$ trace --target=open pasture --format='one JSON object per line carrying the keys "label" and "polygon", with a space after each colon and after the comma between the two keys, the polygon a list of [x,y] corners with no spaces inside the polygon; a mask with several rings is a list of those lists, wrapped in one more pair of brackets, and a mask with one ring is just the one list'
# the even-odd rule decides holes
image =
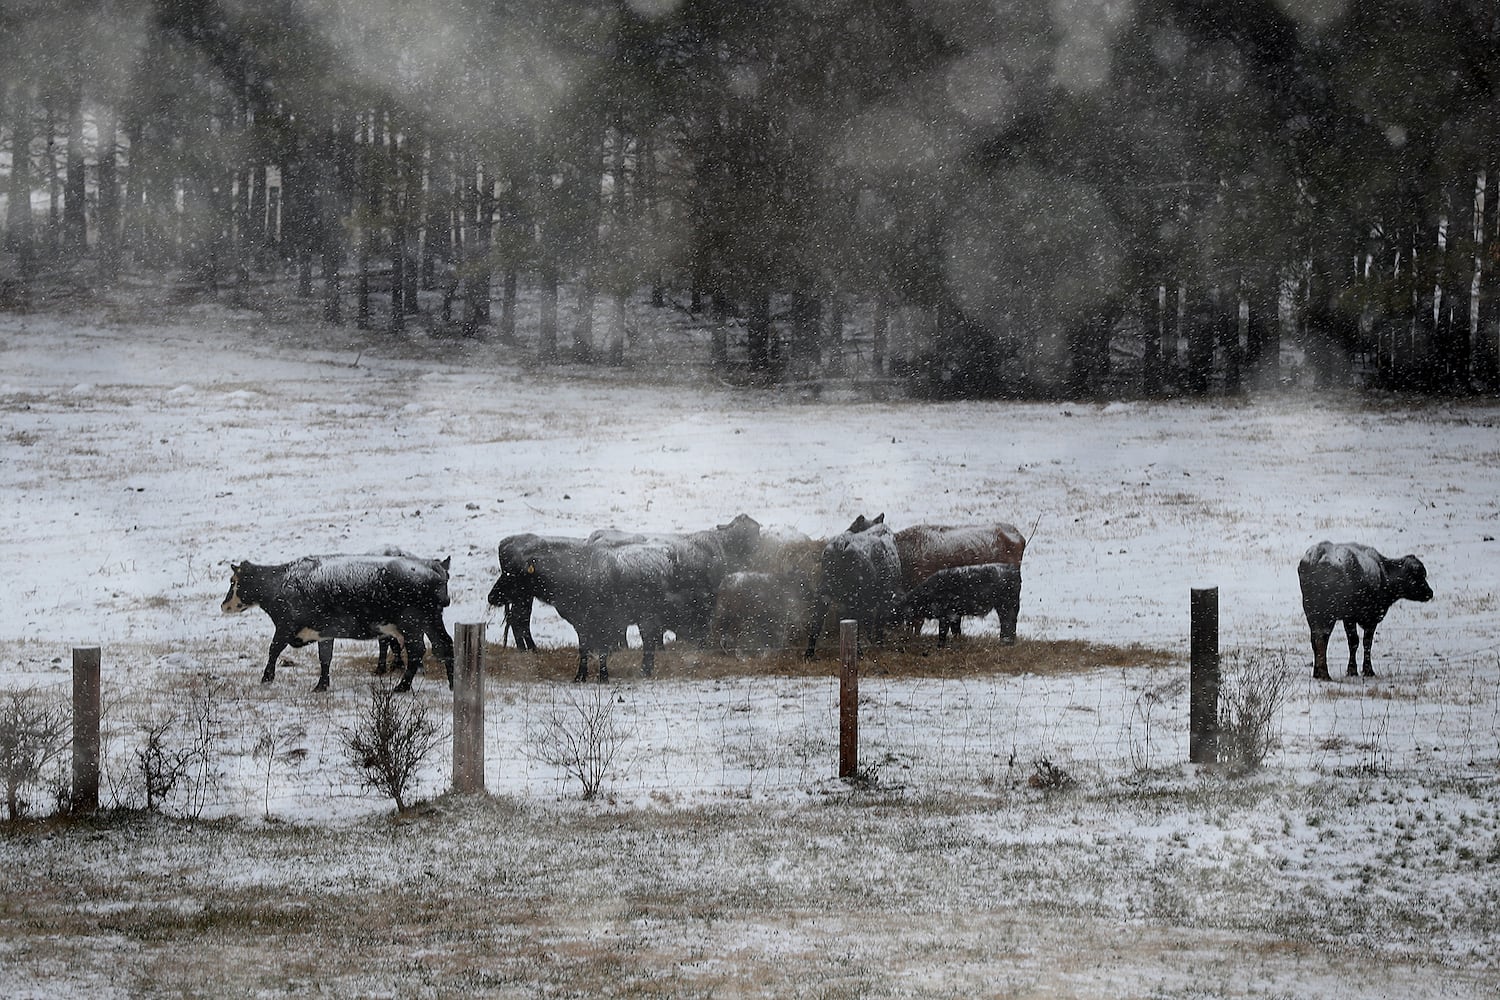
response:
{"label": "open pasture", "polygon": [[[259,313],[201,307],[164,322],[124,308],[66,315],[0,317],[0,567],[0,686],[65,692],[70,646],[103,646],[108,801],[139,808],[130,767],[145,727],[212,699],[214,765],[196,803],[178,793],[162,818],[118,812],[96,822],[37,821],[0,836],[0,968],[12,995],[244,994],[585,996],[1492,996],[1500,979],[1494,869],[1500,861],[1500,542],[1500,406],[1266,396],[1232,403],[917,403],[821,400],[725,388],[691,370],[665,371],[682,344],[648,340],[634,368],[526,370],[499,343],[389,342],[379,335],[285,327]],[[374,644],[338,643],[331,692],[316,695],[313,648],[289,653],[273,685],[258,684],[271,625],[263,614],[220,615],[230,561],[397,546],[454,560],[449,622],[501,622],[485,604],[499,537],[522,531],[582,535],[595,528],[695,530],[743,513],[820,537],[883,511],[892,525],[1006,519],[1029,534],[1018,647],[999,647],[994,621],[965,623],[971,641],[939,652],[931,639],[873,653],[862,677],[862,783],[836,781],[836,640],[810,666],[793,654],[747,661],[668,646],[651,681],[622,653],[609,686],[571,686],[571,629],[539,607],[540,658],[494,648],[487,688],[487,801],[448,797],[446,743],[419,776],[424,806],[401,819],[356,783],[337,740],[366,701]],[[1397,604],[1376,636],[1374,678],[1314,683],[1296,588],[1296,557],[1323,537],[1421,555],[1437,596],[1429,605]],[[1186,767],[1188,589],[1218,585],[1225,657],[1284,663],[1290,679],[1277,748],[1261,771],[1237,780]],[[535,751],[539,722],[592,701],[607,704],[623,740],[615,771],[594,802]],[[432,661],[412,696],[441,719],[452,701]],[[302,752],[278,758],[255,753],[267,733]]]}

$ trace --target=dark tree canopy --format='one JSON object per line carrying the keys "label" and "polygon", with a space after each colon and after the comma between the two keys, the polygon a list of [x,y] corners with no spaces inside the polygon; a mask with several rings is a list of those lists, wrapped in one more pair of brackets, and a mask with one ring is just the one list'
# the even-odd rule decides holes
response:
{"label": "dark tree canopy", "polygon": [[[1500,120],[1500,7],[1477,0],[1015,0],[767,0],[427,0],[399,5],[330,0],[78,0],[14,3],[0,9],[0,193],[6,201],[0,299],[25,307],[52,276],[70,272],[107,284],[124,268],[161,273],[212,292],[291,273],[326,318],[405,330],[409,318],[476,336],[491,331],[544,359],[625,359],[627,299],[685,307],[713,328],[713,361],[758,380],[846,373],[854,341],[870,376],[893,376],[930,395],[1208,393],[1277,382],[1284,357],[1298,358],[1318,379],[1456,394],[1497,389]],[[517,339],[517,312],[536,308],[534,343]]]}

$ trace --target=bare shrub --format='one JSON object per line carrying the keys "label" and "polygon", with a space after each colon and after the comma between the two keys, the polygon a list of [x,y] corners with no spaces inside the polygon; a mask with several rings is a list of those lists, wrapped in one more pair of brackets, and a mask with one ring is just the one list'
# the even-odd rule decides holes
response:
{"label": "bare shrub", "polygon": [[265,763],[264,794],[264,814],[266,819],[270,819],[270,787],[275,767],[295,767],[300,765],[308,753],[305,743],[307,735],[306,728],[298,724],[285,724],[278,726],[268,725],[263,728],[252,752],[252,757]]}
{"label": "bare shrub", "polygon": [[[216,779],[214,766],[219,683],[205,673],[194,684],[183,712],[142,723],[143,742],[135,751],[136,769],[144,787],[146,809],[156,811],[179,787],[184,793],[183,815],[193,820],[201,816]],[[185,735],[180,742],[171,737],[180,722]]]}
{"label": "bare shrub", "polygon": [[1152,771],[1157,765],[1164,746],[1171,745],[1171,728],[1175,722],[1171,710],[1174,704],[1184,693],[1188,685],[1186,676],[1176,675],[1161,683],[1147,687],[1136,700],[1130,717],[1125,724],[1132,764],[1138,772]]}
{"label": "bare shrub", "polygon": [[414,697],[398,694],[391,688],[372,684],[370,703],[354,727],[341,729],[340,738],[348,759],[365,788],[382,793],[393,799],[398,812],[406,812],[406,795],[421,764],[444,737],[437,723],[430,719],[425,706]]}
{"label": "bare shrub", "polygon": [[1259,768],[1269,754],[1280,745],[1279,721],[1290,683],[1286,653],[1228,653],[1221,673],[1217,722],[1217,762],[1232,774],[1244,774]]}
{"label": "bare shrub", "polygon": [[1065,769],[1044,756],[1033,761],[1033,772],[1027,782],[1030,787],[1049,792],[1066,790],[1076,785],[1076,779]]}
{"label": "bare shrub", "polygon": [[590,689],[586,694],[571,690],[566,699],[566,705],[553,708],[527,731],[525,752],[533,759],[560,769],[581,783],[585,800],[594,799],[614,769],[616,761],[629,735],[617,723],[614,716],[615,700],[608,690]]}
{"label": "bare shrub", "polygon": [[0,773],[3,777],[8,818],[13,821],[25,813],[28,804],[20,797],[23,789],[40,781],[45,767],[68,747],[71,730],[70,710],[59,700],[44,698],[31,689],[5,692],[0,698]]}
{"label": "bare shrub", "polygon": [[169,745],[167,735],[178,719],[174,714],[164,719],[143,724],[143,744],[135,750],[138,773],[142,781],[148,810],[156,811],[161,803],[176,787],[190,767],[186,751]]}

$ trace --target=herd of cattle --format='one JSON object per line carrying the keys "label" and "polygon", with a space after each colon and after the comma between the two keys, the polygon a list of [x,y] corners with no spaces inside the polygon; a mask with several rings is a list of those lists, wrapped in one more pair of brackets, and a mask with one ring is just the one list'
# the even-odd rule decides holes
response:
{"label": "herd of cattle", "polygon": [[[627,628],[637,626],[642,642],[642,675],[650,675],[665,634],[709,648],[760,651],[805,642],[811,658],[829,614],[858,620],[860,634],[880,643],[887,629],[899,624],[918,631],[928,618],[938,621],[940,646],[960,632],[962,618],[997,613],[1003,643],[1015,642],[1026,540],[1013,525],[1000,522],[965,526],[917,525],[897,531],[861,514],[845,531],[825,541],[790,532],[769,532],[742,513],[728,523],[697,532],[649,534],[602,530],[583,538],[529,534],[511,535],[498,544],[500,575],[489,593],[489,604],[503,608],[519,649],[535,649],[529,622],[534,601],[548,603],[578,633],[577,681],[588,679],[590,657],[596,658],[598,680],[607,681],[609,654],[626,646]],[[319,643],[319,690],[327,690],[334,639],[381,639],[379,671],[384,672],[389,651],[405,672],[396,690],[408,690],[425,654],[424,636],[453,681],[453,641],[444,624],[451,561],[423,559],[393,547],[369,554],[310,556],[279,565],[234,564],[222,611],[233,614],[258,605],[271,617],[274,629],[262,682],[273,681],[278,659],[286,648]],[[1364,629],[1364,674],[1373,675],[1370,650],[1375,629],[1396,599],[1431,600],[1425,569],[1415,555],[1389,560],[1367,545],[1321,542],[1307,550],[1297,568],[1314,654],[1314,677],[1328,679],[1327,647],[1334,623],[1344,621],[1350,649],[1348,674],[1357,674],[1358,629]]]}

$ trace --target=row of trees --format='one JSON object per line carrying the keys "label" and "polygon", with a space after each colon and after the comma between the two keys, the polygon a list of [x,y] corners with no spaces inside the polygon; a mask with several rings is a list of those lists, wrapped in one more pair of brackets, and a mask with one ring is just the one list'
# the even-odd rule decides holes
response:
{"label": "row of trees", "polygon": [[[8,296],[22,298],[40,273],[84,260],[106,282],[123,267],[187,271],[212,286],[292,265],[329,320],[404,327],[426,288],[445,322],[514,337],[520,287],[536,289],[540,356],[622,357],[626,297],[646,288],[658,304],[675,294],[716,318],[715,358],[763,376],[819,371],[858,303],[880,364],[887,318],[898,308],[928,316],[931,342],[901,368],[931,390],[958,394],[1122,391],[1122,360],[1130,391],[1202,393],[1276,375],[1284,341],[1302,348],[1325,379],[1354,357],[1382,385],[1457,393],[1495,389],[1500,199],[1488,190],[1500,164],[1500,8],[1480,0],[1065,0],[937,0],[423,0],[407,4],[352,0],[13,0],[0,10],[0,148],[10,153],[5,220]],[[559,330],[559,287],[576,296],[573,329]]]}

